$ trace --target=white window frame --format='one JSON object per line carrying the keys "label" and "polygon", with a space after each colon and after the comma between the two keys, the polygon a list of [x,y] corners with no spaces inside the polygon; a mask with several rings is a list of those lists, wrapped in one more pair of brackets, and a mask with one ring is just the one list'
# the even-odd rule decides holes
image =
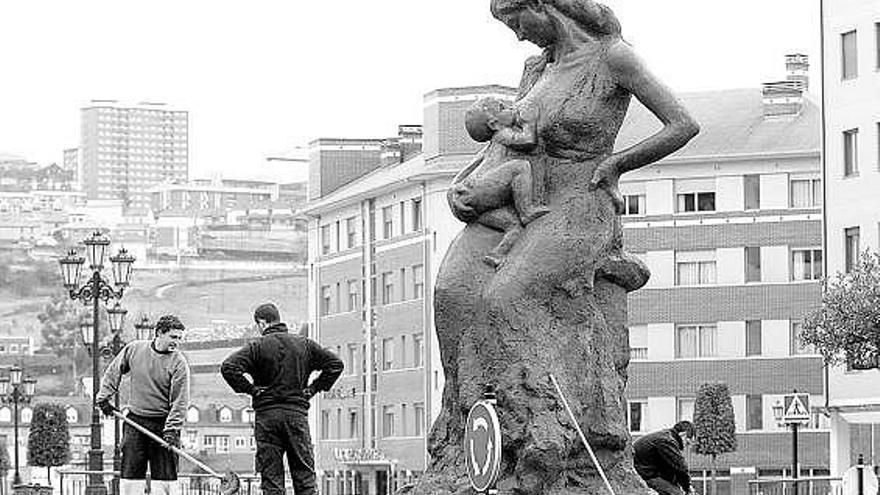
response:
{"label": "white window frame", "polygon": [[[675,353],[676,359],[689,359],[712,358],[718,356],[718,330],[716,324],[681,324],[676,326],[675,331]],[[682,332],[687,329],[694,329],[696,341],[693,353],[689,352],[685,353],[682,344]],[[711,339],[709,342],[705,339]]]}
{"label": "white window frame", "polygon": [[[713,285],[717,283],[717,268],[716,261],[717,257],[715,249],[705,251],[675,251],[675,286],[682,286]],[[696,283],[683,283],[682,268],[696,269]]]}

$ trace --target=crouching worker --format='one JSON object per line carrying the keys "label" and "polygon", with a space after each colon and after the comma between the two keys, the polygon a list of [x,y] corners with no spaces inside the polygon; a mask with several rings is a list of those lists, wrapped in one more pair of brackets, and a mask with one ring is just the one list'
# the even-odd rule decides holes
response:
{"label": "crouching worker", "polygon": [[[256,459],[257,469],[261,476],[261,488],[264,495],[285,495],[283,458],[286,453],[295,495],[316,495],[316,479],[308,419],[309,400],[318,392],[329,390],[344,370],[342,361],[316,342],[306,337],[289,333],[287,326],[280,321],[280,315],[275,305],[267,302],[255,310],[254,319],[261,331],[261,336],[226,358],[221,367],[222,376],[235,392],[250,395],[255,412],[254,433],[257,446]],[[315,370],[321,374],[310,384],[309,378]],[[245,374],[251,375],[252,381],[245,378]]]}
{"label": "crouching worker", "polygon": [[[176,316],[166,315],[159,319],[155,327],[155,336],[152,341],[134,341],[124,347],[105,370],[97,400],[98,406],[105,415],[112,416],[115,408],[111,402],[112,397],[118,393],[121,376],[130,375],[131,386],[127,418],[143,426],[176,447],[180,447],[180,433],[190,399],[189,366],[183,355],[178,349],[183,337],[185,327]],[[145,480],[148,465],[151,477],[151,493],[159,495],[177,495],[178,491],[178,455],[159,444],[128,424],[124,424],[121,448],[121,468],[120,491],[122,495],[140,495],[145,493]]]}
{"label": "crouching worker", "polygon": [[693,494],[687,461],[684,456],[684,452],[692,444],[696,429],[690,421],[680,421],[671,428],[644,435],[636,440],[633,445],[634,455],[634,467],[649,487],[661,495],[682,495]]}

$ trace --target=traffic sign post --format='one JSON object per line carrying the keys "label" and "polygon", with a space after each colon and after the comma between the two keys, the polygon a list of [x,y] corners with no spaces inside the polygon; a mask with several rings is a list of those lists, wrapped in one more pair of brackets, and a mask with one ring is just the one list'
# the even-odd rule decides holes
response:
{"label": "traffic sign post", "polygon": [[792,474],[794,494],[798,495],[798,481],[799,473],[798,450],[798,430],[800,425],[809,422],[811,416],[810,412],[809,395],[804,393],[799,393],[795,390],[793,393],[784,395],[781,410],[777,415],[777,419],[782,423],[791,427],[792,433]]}
{"label": "traffic sign post", "polygon": [[809,394],[795,393],[784,395],[783,407],[784,409],[783,422],[790,424],[795,423],[801,423],[808,422],[810,419]]}
{"label": "traffic sign post", "polygon": [[495,494],[495,484],[500,473],[501,445],[500,423],[494,406],[496,402],[492,391],[484,393],[484,399],[478,401],[472,406],[467,419],[464,440],[464,449],[467,458],[466,462],[467,472],[472,487],[477,493]]}

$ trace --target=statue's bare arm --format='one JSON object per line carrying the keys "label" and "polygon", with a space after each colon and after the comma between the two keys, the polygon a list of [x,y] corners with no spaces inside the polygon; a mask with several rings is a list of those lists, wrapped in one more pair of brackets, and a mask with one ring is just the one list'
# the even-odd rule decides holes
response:
{"label": "statue's bare arm", "polygon": [[462,181],[476,169],[482,162],[488,145],[479,151],[471,162],[463,169],[456,174],[451,183],[452,185],[456,185]]}
{"label": "statue's bare arm", "polygon": [[655,134],[636,144],[609,157],[613,161],[619,175],[654,162],[674,152],[682,147],[699,132],[699,126],[670,90],[651,73],[643,62],[625,42],[619,41],[609,51],[609,67],[618,84],[629,91],[663,123],[663,128]]}
{"label": "statue's bare arm", "polygon": [[591,182],[591,189],[604,188],[611,194],[618,212],[622,212],[622,198],[617,187],[619,175],[654,162],[674,152],[682,147],[699,132],[699,126],[669,89],[650,72],[642,61],[624,41],[618,41],[609,51],[608,66],[618,85],[628,90],[663,123],[663,128],[653,135],[634,145],[609,156],[597,168]]}

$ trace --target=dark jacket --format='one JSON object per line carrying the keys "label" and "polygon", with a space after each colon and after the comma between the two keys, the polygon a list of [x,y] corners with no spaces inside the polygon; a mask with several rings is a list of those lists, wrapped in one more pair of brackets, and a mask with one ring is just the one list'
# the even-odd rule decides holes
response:
{"label": "dark jacket", "polygon": [[690,491],[690,479],[687,463],[682,453],[684,445],[679,435],[672,430],[668,429],[651,433],[638,438],[634,443],[634,466],[639,475],[645,480],[659,477],[679,486],[687,493]]}
{"label": "dark jacket", "polygon": [[[285,324],[277,323],[265,329],[261,337],[249,343],[225,359],[221,366],[221,374],[234,391],[251,395],[253,408],[257,411],[273,408],[285,408],[307,413],[311,394],[303,392],[313,371],[321,372],[310,386],[312,393],[329,390],[341,374],[344,367],[343,362],[332,353],[307,337],[290,334]],[[253,378],[253,384],[244,377],[245,372]]]}

